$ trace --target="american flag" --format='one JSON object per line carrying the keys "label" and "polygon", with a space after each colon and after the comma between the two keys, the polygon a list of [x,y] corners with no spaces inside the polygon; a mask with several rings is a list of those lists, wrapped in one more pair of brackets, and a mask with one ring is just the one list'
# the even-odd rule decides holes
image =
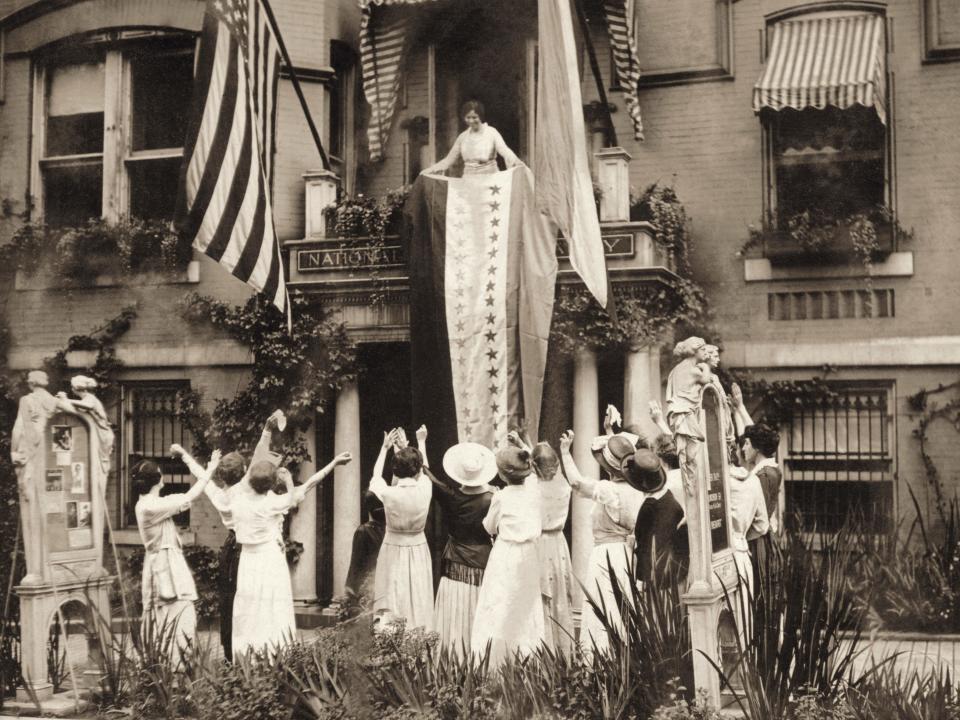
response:
{"label": "american flag", "polygon": [[193,239],[194,247],[213,258],[235,276],[261,292],[283,312],[286,308],[287,297],[282,263],[272,215],[271,196],[279,67],[278,45],[260,0],[208,0],[198,55],[192,122],[186,139],[176,223],[181,232]]}

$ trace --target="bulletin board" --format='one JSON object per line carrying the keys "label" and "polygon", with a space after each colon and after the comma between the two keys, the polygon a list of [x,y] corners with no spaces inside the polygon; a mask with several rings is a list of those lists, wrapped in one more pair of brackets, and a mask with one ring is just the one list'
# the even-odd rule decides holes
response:
{"label": "bulletin board", "polygon": [[46,466],[41,493],[41,499],[48,553],[89,550],[94,548],[94,514],[90,454],[90,440],[88,428],[78,417],[61,413],[54,416],[47,426],[45,440]]}

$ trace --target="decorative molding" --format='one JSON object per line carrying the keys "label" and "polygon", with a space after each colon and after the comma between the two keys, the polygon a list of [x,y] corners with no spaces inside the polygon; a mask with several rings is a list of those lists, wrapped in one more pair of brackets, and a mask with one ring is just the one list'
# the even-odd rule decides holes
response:
{"label": "decorative molding", "polygon": [[[117,349],[117,357],[128,369],[170,367],[210,367],[247,366],[253,363],[250,350],[231,340],[209,340],[203,344],[195,344],[176,346],[138,344],[134,346],[120,345]],[[56,348],[33,347],[14,349],[9,354],[8,364],[12,370],[27,370],[42,366],[43,360],[55,352]],[[67,354],[67,366],[77,368],[88,367],[95,362],[96,351],[74,351]]]}
{"label": "decorative molding", "polygon": [[[15,274],[14,288],[18,291],[71,291],[113,287],[123,287],[132,285],[128,278],[117,277],[105,275],[95,277],[88,284],[66,286],[61,279],[41,271],[33,275],[29,275],[19,270]],[[198,284],[200,279],[200,263],[196,260],[191,260],[183,271],[172,277],[158,273],[142,273],[137,275],[136,287],[140,288],[163,285],[190,284]]]}
{"label": "decorative molding", "polygon": [[768,282],[802,280],[828,280],[844,278],[883,277],[911,277],[914,273],[914,259],[912,251],[892,252],[886,259],[873,263],[869,272],[861,263],[847,264],[838,264],[783,266],[773,265],[768,258],[749,258],[744,261],[744,281],[749,282]]}
{"label": "decorative molding", "polygon": [[[921,30],[924,40],[924,54],[922,59],[923,63],[940,63],[960,60],[960,9],[955,0],[921,0],[921,12],[922,26]],[[954,19],[956,26],[953,30],[954,39],[943,39],[943,29],[940,19],[941,9],[952,3],[956,17]]]}
{"label": "decorative molding", "polygon": [[669,68],[643,72],[638,84],[639,89],[734,79],[734,56],[733,5],[736,0],[716,0],[715,6],[716,18],[715,45],[715,62],[706,66]]}
{"label": "decorative molding", "polygon": [[813,342],[797,343],[781,341],[741,340],[724,342],[724,358],[729,367],[758,369],[795,368],[819,368],[825,365],[841,367],[902,367],[947,366],[960,365],[960,336],[948,336],[892,337],[833,342]]}

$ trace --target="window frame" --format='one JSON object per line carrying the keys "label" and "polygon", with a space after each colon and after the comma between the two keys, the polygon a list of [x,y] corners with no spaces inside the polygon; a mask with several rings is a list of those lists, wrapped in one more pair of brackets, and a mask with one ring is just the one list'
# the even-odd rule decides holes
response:
{"label": "window frame", "polygon": [[[116,444],[117,457],[115,462],[117,489],[116,497],[117,501],[116,515],[119,529],[137,529],[136,521],[131,521],[132,511],[130,505],[133,493],[130,478],[131,463],[129,458],[135,454],[134,427],[135,422],[134,411],[134,404],[137,391],[169,389],[173,391],[190,390],[191,386],[189,379],[168,379],[152,380],[137,380],[121,381],[119,389],[118,414],[119,440]],[[183,429],[186,434],[183,439],[189,439],[189,430]],[[188,471],[182,474],[190,475]]]}
{"label": "window frame", "polygon": [[922,63],[928,64],[960,61],[960,42],[949,44],[943,43],[940,39],[939,24],[937,13],[940,3],[946,0],[921,0],[921,15],[923,42],[923,52]]}
{"label": "window frame", "polygon": [[[32,61],[32,86],[29,194],[32,200],[31,219],[44,221],[45,214],[44,168],[80,163],[86,163],[99,158],[102,169],[101,218],[109,222],[116,222],[129,213],[131,203],[128,163],[146,160],[182,157],[183,147],[155,150],[133,151],[131,125],[133,117],[131,56],[134,52],[152,48],[157,56],[191,53],[196,63],[197,34],[183,31],[141,30],[95,35],[68,44],[60,43],[36,54]],[[92,57],[101,57],[104,63],[103,152],[45,158],[47,126],[46,102],[50,67],[68,65]]]}
{"label": "window frame", "polygon": [[[781,115],[777,112],[760,112],[763,196],[763,224],[772,230],[779,224],[778,209],[777,161],[776,152],[777,137],[776,131]],[[888,60],[893,48],[892,19],[885,14],[885,8],[872,2],[831,4],[819,3],[768,15],[765,20],[761,41],[762,62],[767,63],[772,27],[779,22],[825,11],[836,12],[844,11],[874,13],[884,18],[885,54]],[[885,62],[886,101],[886,122],[884,128],[883,158],[884,164],[884,184],[883,203],[890,211],[895,222],[897,217],[895,121],[895,78],[889,62]]]}
{"label": "window frame", "polygon": [[[899,514],[898,479],[898,446],[896,400],[896,382],[892,380],[870,380],[828,381],[827,385],[841,395],[852,395],[872,392],[885,395],[885,416],[886,452],[883,458],[860,460],[865,463],[889,463],[888,469],[875,471],[885,475],[885,479],[865,481],[858,477],[813,480],[791,479],[790,464],[799,462],[808,466],[806,470],[797,470],[796,473],[834,473],[838,475],[843,472],[853,475],[869,471],[866,467],[856,470],[839,470],[826,467],[818,469],[809,466],[819,460],[808,457],[791,458],[790,445],[792,420],[784,422],[780,427],[781,440],[777,455],[783,473],[784,490],[786,494],[791,482],[815,483],[820,482],[834,484],[849,482],[889,483],[891,499],[889,514],[883,521],[889,527],[878,529],[877,533],[892,530]],[[832,531],[802,529],[805,535],[828,534]],[[822,458],[821,462],[837,464],[843,461],[836,459]],[[792,512],[788,504],[786,510],[788,515]]]}

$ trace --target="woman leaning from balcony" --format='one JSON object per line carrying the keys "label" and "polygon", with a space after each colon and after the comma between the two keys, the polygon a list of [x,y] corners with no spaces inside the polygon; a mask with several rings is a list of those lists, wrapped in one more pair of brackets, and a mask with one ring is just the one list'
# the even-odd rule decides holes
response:
{"label": "woman leaning from balcony", "polygon": [[433,165],[423,170],[422,174],[445,172],[450,169],[459,157],[464,163],[464,175],[488,174],[498,172],[497,155],[501,156],[508,168],[523,164],[513,151],[507,146],[499,132],[484,121],[485,113],[483,104],[475,99],[465,103],[460,110],[467,127],[457,138],[447,156]]}

